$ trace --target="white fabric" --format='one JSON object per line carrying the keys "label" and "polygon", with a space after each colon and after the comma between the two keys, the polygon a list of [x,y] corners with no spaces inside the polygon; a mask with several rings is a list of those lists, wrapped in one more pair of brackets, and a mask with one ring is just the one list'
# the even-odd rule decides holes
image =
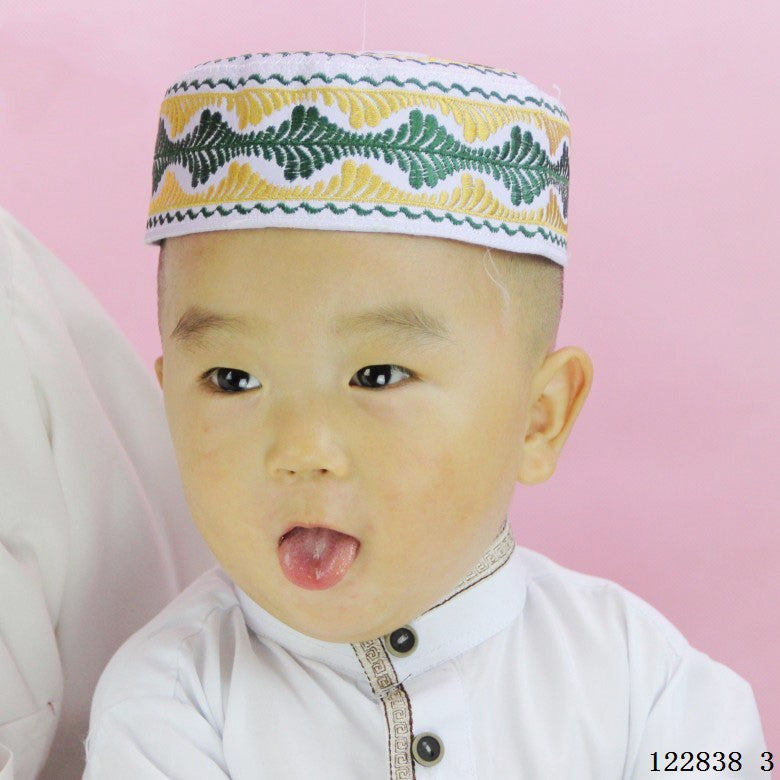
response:
{"label": "white fabric", "polygon": [[167,428],[159,389],[115,324],[76,277],[5,212],[0,210],[0,599],[0,779],[9,780],[47,779],[71,780],[82,775],[90,699],[99,674],[117,647],[213,561],[189,520]]}
{"label": "white fabric", "polygon": [[10,750],[0,745],[0,780],[13,780],[14,775],[13,760],[13,756],[10,751]]}
{"label": "white fabric", "polygon": [[[433,767],[416,766],[416,780],[505,780],[605,780],[650,778],[652,751],[741,751],[745,759],[740,774],[697,772],[695,776],[769,778],[759,770],[763,736],[751,687],[732,671],[693,648],[667,620],[645,602],[614,583],[567,570],[535,552],[516,546],[505,566],[411,622],[419,641],[412,655],[391,660],[411,704],[413,733],[436,733],[445,747],[442,761]],[[262,779],[377,780],[389,777],[388,730],[381,705],[371,690],[352,645],[317,641],[281,623],[238,590],[219,568],[200,578],[120,650],[101,677],[92,706],[86,780],[169,778],[184,780]]]}

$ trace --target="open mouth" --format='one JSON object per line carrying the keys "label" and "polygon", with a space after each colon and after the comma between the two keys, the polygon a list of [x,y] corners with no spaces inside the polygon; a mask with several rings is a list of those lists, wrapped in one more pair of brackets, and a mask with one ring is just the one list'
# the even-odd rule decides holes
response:
{"label": "open mouth", "polygon": [[342,580],[352,565],[360,549],[360,541],[353,536],[322,526],[308,527],[296,526],[279,537],[278,556],[282,571],[289,581],[298,586],[306,589],[319,590],[330,588]]}

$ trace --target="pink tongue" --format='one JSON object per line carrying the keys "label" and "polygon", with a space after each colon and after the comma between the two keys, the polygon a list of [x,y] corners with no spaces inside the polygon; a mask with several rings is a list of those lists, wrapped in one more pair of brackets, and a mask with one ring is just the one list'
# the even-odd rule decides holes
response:
{"label": "pink tongue", "polygon": [[320,527],[310,528],[296,527],[284,537],[278,548],[278,555],[282,571],[289,580],[298,586],[309,589],[326,589],[338,583],[344,576],[356,557],[359,547],[359,541],[354,537],[329,529]]}

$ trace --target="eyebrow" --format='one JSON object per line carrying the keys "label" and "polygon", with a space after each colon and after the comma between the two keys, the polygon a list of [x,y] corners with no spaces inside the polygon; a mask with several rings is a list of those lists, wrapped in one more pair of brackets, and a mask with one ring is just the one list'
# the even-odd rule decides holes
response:
{"label": "eyebrow", "polygon": [[[415,304],[408,302],[399,302],[342,316],[333,323],[330,329],[331,335],[342,336],[347,333],[368,335],[378,333],[384,333],[402,340],[430,346],[440,346],[445,342],[454,343],[453,335],[443,320]],[[221,331],[229,331],[246,334],[267,329],[268,322],[262,318],[241,316],[214,312],[194,304],[186,310],[171,333],[170,338],[187,346],[198,347],[210,334]]]}
{"label": "eyebrow", "polygon": [[229,331],[245,333],[249,331],[251,327],[247,319],[239,316],[222,314],[211,311],[196,305],[187,308],[170,334],[170,338],[188,346],[196,346],[202,343],[208,335],[216,331],[230,330]]}

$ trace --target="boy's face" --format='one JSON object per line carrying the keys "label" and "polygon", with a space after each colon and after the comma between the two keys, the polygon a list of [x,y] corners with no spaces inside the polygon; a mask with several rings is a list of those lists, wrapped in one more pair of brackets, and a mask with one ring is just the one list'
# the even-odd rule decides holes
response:
{"label": "boy's face", "polygon": [[[164,356],[156,365],[187,500],[197,526],[223,567],[247,594],[274,616],[303,633],[329,641],[358,641],[378,637],[412,620],[452,589],[486,549],[502,526],[524,456],[524,441],[529,432],[533,378],[525,367],[519,318],[481,266],[483,248],[443,239],[311,230],[266,229],[211,232],[168,239],[165,252],[166,290],[161,324]],[[329,526],[359,540],[357,556],[339,583],[324,589],[302,588],[284,575],[278,552],[280,536],[295,523]],[[420,336],[387,326],[364,330],[346,322],[357,314],[398,305],[417,307],[441,321],[449,332],[448,337]],[[222,316],[244,318],[246,326],[224,326],[183,340],[170,336],[185,311],[196,306]]]}

